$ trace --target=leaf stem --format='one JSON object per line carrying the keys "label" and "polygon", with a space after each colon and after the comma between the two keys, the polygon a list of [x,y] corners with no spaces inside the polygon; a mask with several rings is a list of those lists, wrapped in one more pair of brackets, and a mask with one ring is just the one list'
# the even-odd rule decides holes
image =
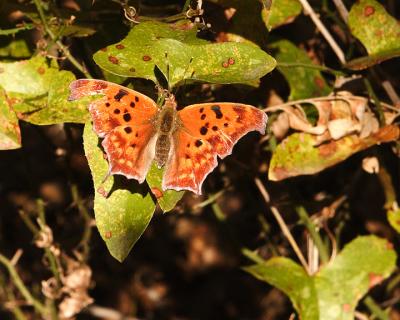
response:
{"label": "leaf stem", "polygon": [[385,124],[385,119],[383,109],[381,103],[376,94],[370,82],[367,78],[364,78],[363,80],[366,88],[370,97],[370,98],[374,103],[376,107],[376,112],[378,113],[378,117],[380,125],[380,126],[384,126]]}
{"label": "leaf stem", "polygon": [[34,0],[34,3],[39,14],[41,20],[43,24],[45,31],[56,44],[60,49],[68,60],[83,74],[84,74],[86,78],[92,78],[92,77],[89,72],[85,69],[85,67],[78,62],[72,55],[69,51],[67,47],[63,45],[61,41],[57,39],[56,35],[53,33],[48,24],[44,13],[41,4],[40,0]]}
{"label": "leaf stem", "polygon": [[333,75],[338,76],[344,75],[344,73],[340,71],[332,69],[328,67],[319,65],[303,63],[293,63],[281,62],[277,62],[277,67],[298,68],[303,68],[314,69],[333,74]]}
{"label": "leaf stem", "polygon": [[279,225],[284,235],[289,242],[301,263],[308,274],[310,274],[308,265],[302,253],[290,231],[284,220],[276,207],[270,205],[270,200],[269,194],[262,183],[258,178],[255,178],[255,183],[259,190],[265,201],[270,207],[270,209],[275,218]]}
{"label": "leaf stem", "polygon": [[324,264],[328,263],[329,259],[329,256],[325,246],[320,235],[317,231],[315,225],[310,218],[304,207],[298,206],[300,207],[296,207],[296,210],[302,224],[306,227],[309,232],[312,239],[313,239],[314,243],[318,249],[318,250],[321,260]]}
{"label": "leaf stem", "polygon": [[0,35],[3,36],[9,35],[13,35],[21,31],[30,30],[34,28],[33,24],[24,24],[23,26],[9,29],[0,29]]}
{"label": "leaf stem", "polygon": [[33,306],[35,310],[43,316],[46,314],[46,309],[44,305],[38,300],[32,296],[32,295],[27,288],[18,274],[14,266],[11,262],[11,261],[1,254],[0,255],[0,263],[4,265],[8,271],[16,287],[17,287],[21,294],[27,302]]}
{"label": "leaf stem", "polygon": [[389,317],[372,298],[371,296],[367,296],[363,301],[365,305],[376,318],[382,320],[389,320]]}

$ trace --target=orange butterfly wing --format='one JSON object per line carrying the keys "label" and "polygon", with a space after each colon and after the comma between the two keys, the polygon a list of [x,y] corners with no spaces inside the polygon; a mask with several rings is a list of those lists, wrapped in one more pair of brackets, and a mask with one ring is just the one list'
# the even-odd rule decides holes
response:
{"label": "orange butterfly wing", "polygon": [[243,136],[249,132],[256,130],[263,134],[265,133],[267,115],[262,111],[250,105],[231,103],[204,103],[189,106],[178,112],[178,120],[180,127],[175,133],[173,138],[171,154],[167,163],[163,179],[163,189],[173,189],[178,190],[187,189],[201,195],[201,187],[203,182],[206,177],[217,165],[217,156],[223,158],[231,154],[233,146]]}
{"label": "orange butterfly wing", "polygon": [[81,79],[72,82],[70,86],[71,93],[69,99],[72,100],[78,99],[84,96],[99,95],[103,96],[91,102],[89,106],[89,111],[93,120],[93,127],[98,136],[104,138],[102,145],[107,155],[110,166],[109,173],[114,174],[120,174],[124,175],[128,178],[133,178],[137,180],[141,183],[143,182],[149,169],[154,156],[156,137],[156,130],[154,126],[154,120],[159,111],[159,109],[154,101],[148,97],[140,93],[122,86],[102,80]]}

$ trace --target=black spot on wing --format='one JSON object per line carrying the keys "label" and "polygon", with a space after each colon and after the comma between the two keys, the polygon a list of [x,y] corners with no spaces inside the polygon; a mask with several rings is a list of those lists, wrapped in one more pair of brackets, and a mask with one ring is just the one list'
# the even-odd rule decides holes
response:
{"label": "black spot on wing", "polygon": [[132,132],[132,128],[130,127],[125,127],[124,130],[127,134],[130,134]]}
{"label": "black spot on wing", "polygon": [[124,89],[120,89],[116,95],[114,97],[115,100],[120,101],[122,98],[123,97],[126,95],[128,95],[128,92],[125,90]]}
{"label": "black spot on wing", "polygon": [[206,135],[208,131],[207,127],[204,126],[200,128],[200,131],[201,135]]}
{"label": "black spot on wing", "polygon": [[131,119],[131,115],[129,113],[125,113],[123,116],[124,121],[129,122]]}
{"label": "black spot on wing", "polygon": [[198,147],[199,147],[203,144],[201,140],[196,140],[195,142],[195,146]]}
{"label": "black spot on wing", "polygon": [[222,114],[221,109],[219,105],[213,105],[211,108],[211,109],[215,114],[217,119],[221,119],[223,116],[223,112]]}

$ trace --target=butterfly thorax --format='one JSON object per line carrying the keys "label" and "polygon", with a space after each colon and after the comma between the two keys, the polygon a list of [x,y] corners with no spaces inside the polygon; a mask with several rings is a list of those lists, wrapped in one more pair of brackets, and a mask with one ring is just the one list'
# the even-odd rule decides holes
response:
{"label": "butterfly thorax", "polygon": [[176,118],[177,114],[175,101],[173,100],[167,100],[165,105],[163,107],[158,116],[157,123],[158,131],[158,135],[156,143],[155,152],[155,162],[159,168],[163,167],[168,159],[169,152],[171,147],[171,139],[172,135],[176,130]]}

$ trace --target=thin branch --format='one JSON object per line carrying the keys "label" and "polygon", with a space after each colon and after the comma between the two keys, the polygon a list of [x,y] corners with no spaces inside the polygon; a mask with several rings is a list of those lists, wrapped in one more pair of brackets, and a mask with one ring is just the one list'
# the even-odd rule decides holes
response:
{"label": "thin branch", "polygon": [[382,82],[382,86],[383,88],[386,92],[388,96],[394,105],[400,108],[400,98],[393,86],[389,80],[385,80]]}
{"label": "thin branch", "polygon": [[270,205],[270,199],[269,195],[267,191],[261,181],[257,178],[255,178],[255,182],[266,203],[270,206],[270,209],[278,223],[284,235],[287,239],[292,247],[297,256],[307,273],[310,274],[308,265],[302,253],[290,231],[284,220],[276,207]]}
{"label": "thin branch", "polygon": [[100,306],[96,305],[90,305],[89,307],[85,308],[83,312],[91,315],[91,316],[103,319],[114,320],[138,320],[140,319],[132,317],[126,316],[125,316],[118,311],[113,309]]}
{"label": "thin branch", "polygon": [[72,56],[67,47],[63,45],[61,41],[57,39],[57,36],[53,33],[48,24],[40,2],[40,0],[34,0],[34,3],[39,14],[41,20],[43,24],[45,31],[50,37],[57,45],[63,53],[68,60],[81,72],[85,75],[86,78],[92,78],[90,74],[83,65],[82,65]]}
{"label": "thin branch", "polygon": [[334,3],[340,15],[343,20],[347,24],[348,19],[348,15],[349,13],[346,7],[342,1],[343,0],[333,0]]}
{"label": "thin branch", "polygon": [[77,185],[73,184],[71,186],[71,193],[73,202],[77,207],[80,214],[85,222],[85,227],[79,246],[81,246],[83,251],[82,253],[83,257],[83,260],[87,260],[89,256],[89,243],[92,233],[93,219],[90,214],[82,200],[79,194]]}
{"label": "thin branch", "polygon": [[[58,286],[62,285],[61,281],[61,277],[59,269],[59,262],[57,258],[49,246],[49,247],[44,247],[45,255],[49,263],[50,269],[54,276],[57,282]],[[49,228],[46,224],[45,211],[44,203],[43,200],[39,199],[37,200],[38,212],[38,223],[40,227],[40,231],[38,232],[42,232],[46,233],[47,232],[46,227]],[[39,233],[35,235],[38,237]]]}
{"label": "thin branch", "polygon": [[28,303],[33,306],[35,310],[43,316],[46,314],[46,309],[44,305],[38,300],[32,296],[32,295],[27,288],[18,274],[14,266],[11,262],[11,261],[1,254],[0,255],[0,263],[4,265],[8,271],[11,277],[13,282],[20,292],[26,301]]}
{"label": "thin branch", "polygon": [[345,56],[342,50],[332,36],[324,25],[319,18],[307,0],[299,0],[303,7],[305,14],[310,16],[310,17],[316,26],[317,28],[321,33],[329,44],[341,63],[345,65],[346,61]]}

